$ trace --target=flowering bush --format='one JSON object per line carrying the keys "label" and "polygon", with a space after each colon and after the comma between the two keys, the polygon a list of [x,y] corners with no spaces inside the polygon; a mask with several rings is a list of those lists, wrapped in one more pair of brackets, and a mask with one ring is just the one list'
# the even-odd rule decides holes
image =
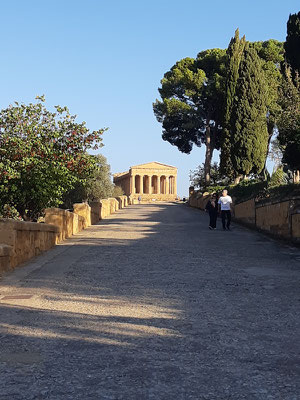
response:
{"label": "flowering bush", "polygon": [[16,104],[0,111],[0,209],[6,204],[13,204],[20,215],[25,219],[37,219],[41,214],[44,208],[56,206],[62,203],[63,194],[74,187],[76,183],[83,182],[91,176],[95,168],[95,159],[88,153],[89,149],[95,150],[102,146],[102,135],[105,129],[90,132],[86,126],[85,122],[79,123],[75,122],[76,116],[70,115],[68,107],[55,106],[55,112],[48,111],[44,104],[45,100],[43,96],[37,98],[37,104]]}
{"label": "flowering bush", "polygon": [[0,218],[8,218],[18,220],[22,220],[22,218],[19,213],[15,207],[7,204],[6,205],[5,203],[0,211]]}

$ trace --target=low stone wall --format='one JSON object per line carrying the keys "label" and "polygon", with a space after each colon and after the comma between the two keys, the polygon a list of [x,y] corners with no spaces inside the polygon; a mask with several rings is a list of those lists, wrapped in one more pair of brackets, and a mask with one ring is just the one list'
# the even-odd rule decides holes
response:
{"label": "low stone wall", "polygon": [[281,202],[261,204],[256,204],[255,210],[256,216],[256,227],[262,230],[267,231],[275,235],[286,237],[290,236],[290,212],[289,200]]}
{"label": "low stone wall", "polygon": [[1,262],[1,270],[8,270],[51,248],[57,243],[60,233],[60,229],[56,226],[48,224],[9,220],[11,219],[1,219],[0,224]]}
{"label": "low stone wall", "polygon": [[74,212],[57,208],[49,208],[45,210],[45,223],[38,223],[21,221],[17,221],[9,219],[0,219],[0,273],[15,267],[20,264],[45,251],[62,241],[81,231],[92,224],[96,224],[102,219],[107,217],[119,209],[128,206],[128,198],[121,195],[118,199],[114,198],[93,202],[89,205],[86,203],[78,203],[74,204]]}
{"label": "low stone wall", "polygon": [[256,220],[256,227],[273,235],[285,238],[291,239],[293,242],[300,243],[300,197],[294,197],[280,201],[271,201],[273,200],[258,202],[255,204]]}
{"label": "low stone wall", "polygon": [[254,199],[251,199],[243,203],[235,204],[235,218],[239,220],[244,223],[251,225],[255,225],[255,203]]}
{"label": "low stone wall", "polygon": [[205,207],[211,195],[203,193],[205,194],[203,195],[196,192],[193,192],[189,199],[189,205],[192,207],[198,208],[202,210],[205,210]]}
{"label": "low stone wall", "polygon": [[59,227],[59,235],[57,241],[57,243],[64,240],[81,231],[88,226],[85,217],[82,216],[70,211],[57,208],[49,208],[45,210],[45,223],[53,225]]}
{"label": "low stone wall", "polygon": [[[65,210],[57,208],[47,208],[45,214],[45,223],[59,227],[59,234],[57,238],[57,242],[64,240],[69,237],[73,235],[74,231],[74,219],[76,218],[75,214]],[[78,221],[77,223],[76,225],[78,225]]]}
{"label": "low stone wall", "polygon": [[[290,240],[296,243],[300,243],[300,197],[294,197],[279,201],[265,200],[257,202],[254,198],[241,203],[233,204],[232,208],[233,214],[236,221],[243,223],[249,226],[255,227],[260,230],[271,234],[278,237]],[[205,206],[209,196],[200,196],[197,192],[193,192],[189,199],[189,205],[204,210]]]}

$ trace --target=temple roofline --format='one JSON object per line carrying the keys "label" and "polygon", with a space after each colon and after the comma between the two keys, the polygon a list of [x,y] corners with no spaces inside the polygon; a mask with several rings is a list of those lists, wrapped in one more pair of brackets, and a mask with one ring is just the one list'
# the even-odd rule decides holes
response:
{"label": "temple roofline", "polygon": [[150,162],[131,166],[130,169],[135,168],[141,167],[145,167],[145,168],[150,165],[157,164],[164,167],[172,168],[177,170],[177,167],[175,167],[171,165],[166,164],[155,161]]}

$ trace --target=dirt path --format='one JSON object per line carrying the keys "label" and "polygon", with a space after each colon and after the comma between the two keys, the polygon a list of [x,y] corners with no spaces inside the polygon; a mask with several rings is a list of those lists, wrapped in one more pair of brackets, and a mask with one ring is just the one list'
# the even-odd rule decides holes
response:
{"label": "dirt path", "polygon": [[[237,226],[230,232],[207,230],[207,216],[197,210],[176,204],[132,206],[120,211],[109,219],[86,230],[6,277],[0,284],[0,400],[47,399],[56,400],[95,399],[212,400],[298,400],[300,396],[300,317],[300,250],[282,245],[259,234]],[[14,296],[28,296],[18,299]]]}

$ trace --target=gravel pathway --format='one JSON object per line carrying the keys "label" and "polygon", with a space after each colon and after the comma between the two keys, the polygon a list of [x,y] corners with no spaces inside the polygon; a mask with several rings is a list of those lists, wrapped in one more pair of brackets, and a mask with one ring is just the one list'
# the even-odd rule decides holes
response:
{"label": "gravel pathway", "polygon": [[220,230],[208,231],[208,216],[182,204],[163,204],[130,206],[98,224],[91,227],[10,274],[0,281],[0,400],[70,400],[83,399],[140,400],[146,399],[161,400],[300,400],[300,250],[274,241],[258,233],[236,226],[229,232]]}

